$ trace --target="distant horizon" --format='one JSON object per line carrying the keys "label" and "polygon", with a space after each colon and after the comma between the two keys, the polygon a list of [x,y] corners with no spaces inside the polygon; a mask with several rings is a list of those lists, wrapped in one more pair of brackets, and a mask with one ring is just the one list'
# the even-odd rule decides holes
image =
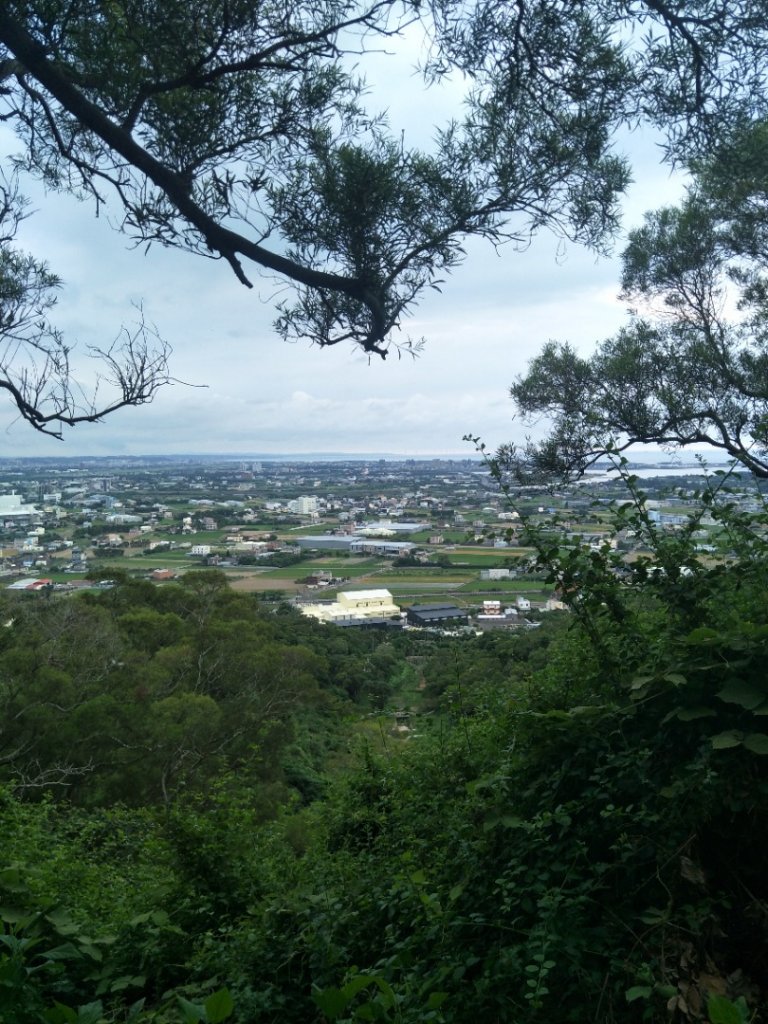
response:
{"label": "distant horizon", "polygon": [[[483,456],[477,452],[404,453],[390,452],[300,452],[296,453],[280,452],[193,452],[145,453],[147,454],[78,454],[58,455],[0,456],[0,463],[64,463],[81,462],[188,461],[210,462],[219,461],[246,462],[250,461],[267,462],[418,462],[439,461],[482,462]],[[699,458],[693,453],[684,459],[683,454],[661,457],[658,453],[642,450],[626,457],[629,465],[638,464],[645,466],[683,469],[698,467],[700,463]],[[714,462],[707,459],[705,453],[697,453],[708,466],[731,466],[731,460]],[[598,471],[604,471],[610,460],[602,459],[589,468]]]}

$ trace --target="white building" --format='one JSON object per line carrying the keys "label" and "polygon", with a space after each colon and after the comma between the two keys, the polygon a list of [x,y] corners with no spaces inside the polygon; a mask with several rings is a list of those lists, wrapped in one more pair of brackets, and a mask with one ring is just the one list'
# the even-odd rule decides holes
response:
{"label": "white building", "polygon": [[400,617],[400,608],[393,603],[391,592],[385,589],[339,592],[336,601],[325,604],[309,604],[301,606],[301,613],[325,622],[358,621],[386,619]]}
{"label": "white building", "polygon": [[241,553],[262,551],[268,548],[267,543],[263,541],[243,540],[238,540],[230,546],[236,552],[241,552]]}
{"label": "white building", "polygon": [[318,506],[318,501],[317,497],[311,496],[301,496],[288,502],[288,510],[296,514],[305,515],[310,515],[317,512]]}
{"label": "white building", "polygon": [[0,520],[28,517],[40,516],[40,511],[30,504],[23,503],[20,495],[14,493],[0,496]]}
{"label": "white building", "polygon": [[480,573],[481,579],[492,580],[509,579],[512,575],[510,568],[491,568],[489,569],[482,569]]}
{"label": "white building", "polygon": [[362,536],[391,536],[395,534],[404,534],[422,531],[430,527],[429,522],[418,522],[414,521],[402,522],[394,522],[391,520],[387,519],[371,523],[368,523],[356,532]]}

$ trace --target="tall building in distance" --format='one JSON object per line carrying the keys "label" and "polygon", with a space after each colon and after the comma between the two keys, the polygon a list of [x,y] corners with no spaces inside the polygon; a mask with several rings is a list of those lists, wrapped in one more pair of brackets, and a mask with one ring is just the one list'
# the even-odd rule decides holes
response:
{"label": "tall building in distance", "polygon": [[318,499],[313,496],[301,496],[288,502],[288,511],[302,515],[310,515],[317,512],[318,508]]}

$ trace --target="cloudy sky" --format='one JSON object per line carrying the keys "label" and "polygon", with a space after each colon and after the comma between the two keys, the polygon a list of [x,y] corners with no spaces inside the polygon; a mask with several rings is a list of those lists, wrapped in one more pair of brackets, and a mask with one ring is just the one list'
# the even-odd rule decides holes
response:
{"label": "cloudy sky", "polygon": [[[151,406],[114,413],[99,424],[77,426],[62,442],[40,436],[0,407],[0,456],[198,453],[393,453],[409,455],[472,454],[462,435],[478,433],[492,446],[525,436],[526,428],[515,421],[507,387],[548,339],[569,340],[585,352],[621,325],[626,313],[617,298],[619,269],[617,259],[598,260],[593,254],[543,234],[526,253],[472,243],[465,264],[448,279],[441,294],[431,292],[404,327],[408,335],[427,339],[419,358],[368,359],[361,352],[339,346],[324,351],[306,344],[284,344],[273,332],[275,281],[255,278],[252,292],[239,285],[226,264],[166,249],[136,250],[89,206],[70,197],[48,195],[25,185],[36,213],[25,222],[21,242],[64,280],[54,321],[79,348],[108,345],[123,324],[135,319],[134,305],[142,303],[146,317],[173,348],[171,372],[182,383],[163,389]],[[388,71],[386,89],[377,90],[378,106],[387,106],[392,126],[406,125],[413,143],[455,107],[455,90],[426,93],[421,109],[413,104],[419,82],[403,70],[399,79]],[[625,229],[638,224],[644,211],[676,198],[682,187],[659,162],[654,143],[639,136],[630,139],[636,179],[626,200]],[[15,140],[0,134],[5,153],[14,151]]]}

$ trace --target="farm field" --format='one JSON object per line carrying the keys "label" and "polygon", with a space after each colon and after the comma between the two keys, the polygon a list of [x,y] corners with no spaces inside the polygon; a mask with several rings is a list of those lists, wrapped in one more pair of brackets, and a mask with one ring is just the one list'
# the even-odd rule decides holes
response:
{"label": "farm field", "polygon": [[201,567],[200,559],[192,557],[188,551],[159,551],[148,553],[136,553],[126,550],[124,557],[94,557],[89,559],[89,569],[94,570],[105,570],[109,568],[120,569],[131,574],[150,571],[160,568],[168,568],[179,573],[192,570]]}
{"label": "farm field", "polygon": [[[534,598],[547,596],[553,588],[537,581],[515,579],[479,580],[479,571],[495,552],[486,553],[470,552],[471,564],[439,568],[435,566],[393,568],[390,562],[368,558],[354,559],[329,557],[307,560],[287,567],[245,566],[220,567],[235,590],[250,592],[282,591],[289,597],[306,591],[297,581],[317,571],[326,571],[345,579],[343,586],[318,590],[314,594],[319,600],[333,600],[340,589],[388,589],[397,602],[412,603],[453,602],[463,605],[477,602],[485,596],[497,596],[525,594]],[[91,559],[90,567],[105,572],[122,570],[133,574],[149,573],[156,568],[168,568],[180,574],[205,568],[199,561],[180,551],[128,554],[122,558]],[[79,578],[76,574],[63,574],[52,569],[49,574],[54,580],[64,582]]]}
{"label": "farm field", "polygon": [[454,565],[476,565],[484,568],[503,567],[509,560],[520,560],[530,557],[533,549],[524,547],[499,549],[488,548],[484,549],[475,547],[463,547],[449,550],[444,552]]}
{"label": "farm field", "polygon": [[416,531],[409,535],[408,539],[418,544],[427,544],[430,537],[439,536],[443,538],[443,545],[460,544],[466,539],[467,530],[446,530],[435,527],[427,529]]}
{"label": "farm field", "polygon": [[325,571],[337,576],[351,579],[376,571],[383,563],[372,559],[352,559],[336,560],[328,558],[320,558],[303,561],[287,567],[252,566],[248,569],[256,570],[261,574],[273,579],[289,579],[293,580],[306,577],[317,571]]}
{"label": "farm field", "polygon": [[512,580],[503,579],[499,580],[473,580],[469,582],[462,588],[465,592],[503,594],[507,593],[532,595],[537,594],[549,595],[554,589],[552,585],[532,580]]}
{"label": "farm field", "polygon": [[267,578],[262,574],[250,573],[239,568],[236,574],[227,577],[233,590],[242,592],[261,593],[272,591],[284,591],[288,600],[300,589],[293,581],[285,579]]}

